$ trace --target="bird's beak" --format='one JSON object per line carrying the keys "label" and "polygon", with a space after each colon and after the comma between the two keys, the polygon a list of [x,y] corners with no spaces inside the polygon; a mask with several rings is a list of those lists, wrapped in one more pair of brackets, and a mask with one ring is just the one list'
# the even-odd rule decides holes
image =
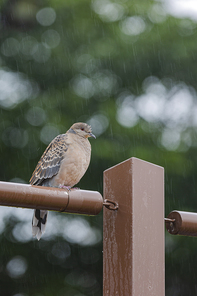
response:
{"label": "bird's beak", "polygon": [[92,137],[96,139],[96,137],[93,133],[89,133],[89,137]]}

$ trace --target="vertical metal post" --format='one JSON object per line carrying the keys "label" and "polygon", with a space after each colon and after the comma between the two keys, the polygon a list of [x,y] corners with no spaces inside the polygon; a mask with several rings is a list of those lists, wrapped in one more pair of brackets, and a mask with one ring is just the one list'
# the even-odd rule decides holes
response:
{"label": "vertical metal post", "polygon": [[104,208],[103,239],[103,296],[165,296],[164,275],[164,168],[141,160],[136,158],[131,158],[109,169],[104,172],[104,198],[118,202],[119,206],[118,210],[114,211]]}

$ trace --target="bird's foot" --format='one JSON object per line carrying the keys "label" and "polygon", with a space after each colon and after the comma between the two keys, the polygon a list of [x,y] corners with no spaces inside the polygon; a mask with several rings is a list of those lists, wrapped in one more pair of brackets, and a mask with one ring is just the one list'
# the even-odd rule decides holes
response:
{"label": "bird's foot", "polygon": [[76,187],[74,187],[70,189],[74,190],[80,190],[80,188]]}
{"label": "bird's foot", "polygon": [[61,188],[65,189],[69,191],[71,190],[71,187],[70,186],[60,185],[59,184],[59,188]]}

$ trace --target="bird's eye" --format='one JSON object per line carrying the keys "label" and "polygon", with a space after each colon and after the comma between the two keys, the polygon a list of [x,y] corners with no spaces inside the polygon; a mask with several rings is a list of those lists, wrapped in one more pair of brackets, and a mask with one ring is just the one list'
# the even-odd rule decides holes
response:
{"label": "bird's eye", "polygon": [[84,128],[81,128],[82,131],[84,131]]}

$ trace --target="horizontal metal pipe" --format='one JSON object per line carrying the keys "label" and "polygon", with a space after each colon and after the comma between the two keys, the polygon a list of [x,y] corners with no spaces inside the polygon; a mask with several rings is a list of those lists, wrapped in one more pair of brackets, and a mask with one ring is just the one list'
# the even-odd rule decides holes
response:
{"label": "horizontal metal pipe", "polygon": [[38,186],[6,182],[0,182],[0,206],[7,206],[27,208],[65,212],[82,214],[93,215],[97,215],[102,210],[103,204],[103,199],[100,193],[96,191],[89,191],[76,189],[72,189],[68,191],[64,189],[55,188]]}
{"label": "horizontal metal pipe", "polygon": [[171,234],[178,235],[193,236],[197,236],[197,213],[180,211],[173,211],[166,217],[169,219],[175,220],[173,221],[166,221],[166,227],[167,231]]}

